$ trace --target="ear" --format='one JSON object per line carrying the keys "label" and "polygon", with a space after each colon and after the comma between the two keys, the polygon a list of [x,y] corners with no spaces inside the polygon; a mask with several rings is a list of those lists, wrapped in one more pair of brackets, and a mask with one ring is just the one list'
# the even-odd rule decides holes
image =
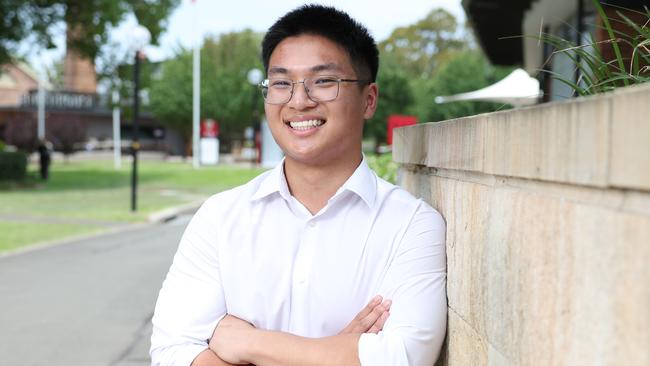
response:
{"label": "ear", "polygon": [[374,114],[376,110],[377,106],[378,96],[378,85],[373,82],[366,87],[367,89],[365,98],[366,106],[364,112],[364,119],[367,120],[371,118]]}

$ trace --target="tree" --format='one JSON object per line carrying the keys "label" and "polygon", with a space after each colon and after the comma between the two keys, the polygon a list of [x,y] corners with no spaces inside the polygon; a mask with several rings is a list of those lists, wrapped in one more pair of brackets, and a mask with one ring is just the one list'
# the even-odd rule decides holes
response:
{"label": "tree", "polygon": [[61,151],[64,155],[67,163],[69,157],[79,146],[82,142],[87,140],[87,126],[82,115],[77,114],[75,115],[56,115],[49,118],[46,130],[46,138],[53,143],[55,150]]}
{"label": "tree", "polygon": [[[63,152],[66,158],[75,151],[79,144],[86,140],[87,136],[87,123],[84,122],[84,116],[80,114],[52,114],[47,116],[46,135],[46,139],[54,144],[54,149]],[[7,121],[4,133],[4,140],[9,144],[17,147],[22,150],[30,153],[36,150],[39,143],[37,137],[37,119],[35,114],[30,118],[24,119],[11,119]]]}
{"label": "tree", "polygon": [[108,31],[124,19],[127,14],[134,14],[140,23],[151,31],[152,42],[156,43],[158,37],[167,26],[166,19],[174,8],[179,4],[181,0],[160,0],[156,1],[144,0],[0,0],[0,64],[10,61],[12,55],[16,52],[20,42],[27,39],[33,40],[35,44],[47,48],[54,47],[53,36],[54,27],[64,22],[67,24],[68,32],[67,44],[88,59],[95,60],[100,53],[101,47],[108,40]]}
{"label": "tree", "polygon": [[374,116],[365,123],[364,136],[375,141],[376,146],[386,141],[387,117],[393,114],[406,114],[415,101],[408,76],[398,65],[394,65],[389,62],[381,63],[377,81],[379,88],[379,95],[377,109]]}
{"label": "tree", "polygon": [[3,139],[9,145],[15,146],[19,149],[31,153],[37,148],[37,143],[38,143],[36,134],[37,126],[37,122],[36,118],[29,118],[24,120],[10,119],[5,122],[4,134]]}
{"label": "tree", "polygon": [[[253,68],[263,69],[259,56],[259,46],[262,35],[249,30],[244,30],[206,39],[201,52],[201,118],[214,118],[220,123],[222,140],[226,143],[231,139],[240,136],[244,129],[252,124],[254,116],[260,116],[262,111],[262,99],[260,91],[247,82],[247,72]],[[157,80],[152,80],[151,93],[151,109],[155,117],[167,126],[179,132],[189,142],[191,137],[192,127],[192,51],[181,49],[174,58],[163,63],[161,77]]]}
{"label": "tree", "polygon": [[150,108],[157,119],[168,127],[175,130],[183,137],[186,142],[190,141],[192,133],[192,53],[186,50],[181,50],[176,57],[163,63],[162,67],[161,78],[152,82],[150,94],[151,100]]}
{"label": "tree", "polygon": [[428,78],[434,75],[436,70],[450,55],[466,48],[468,43],[454,16],[442,8],[437,8],[428,13],[426,17],[409,26],[396,28],[387,39],[379,43],[379,48],[383,59],[401,66],[410,78]]}
{"label": "tree", "polygon": [[205,70],[204,87],[202,91],[202,116],[216,118],[219,122],[225,139],[241,136],[244,129],[254,123],[255,117],[259,123],[259,116],[263,115],[263,107],[261,91],[247,81],[247,73],[254,68],[263,70],[260,55],[260,46],[263,35],[250,30],[246,30],[238,32],[227,33],[215,38],[208,38],[205,43],[202,61]]}
{"label": "tree", "polygon": [[480,50],[468,50],[456,54],[445,64],[441,67],[431,79],[414,82],[413,87],[417,100],[412,111],[422,121],[432,122],[489,112],[497,110],[510,108],[511,106],[495,103],[468,101],[464,102],[455,102],[444,104],[434,104],[435,96],[449,95],[476,90],[492,84],[506,76],[512,71],[512,67],[500,67],[492,66]]}

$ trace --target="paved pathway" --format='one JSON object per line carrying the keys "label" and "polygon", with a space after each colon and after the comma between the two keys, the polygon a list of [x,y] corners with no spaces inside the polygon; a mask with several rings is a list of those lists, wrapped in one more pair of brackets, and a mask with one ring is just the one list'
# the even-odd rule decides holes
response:
{"label": "paved pathway", "polygon": [[151,328],[150,321],[158,291],[188,220],[186,215],[165,224],[147,226],[20,254],[0,257],[0,365],[45,366],[143,366],[149,364],[148,351]]}

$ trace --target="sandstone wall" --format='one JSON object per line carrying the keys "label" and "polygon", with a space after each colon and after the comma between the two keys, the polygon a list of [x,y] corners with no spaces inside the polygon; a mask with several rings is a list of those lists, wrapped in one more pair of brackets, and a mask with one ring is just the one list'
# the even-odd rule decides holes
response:
{"label": "sandstone wall", "polygon": [[449,317],[447,340],[440,365],[650,365],[650,86],[623,89],[611,94],[398,129],[394,136],[394,160],[401,164],[400,183],[414,194],[424,198],[443,214],[447,223],[448,293]]}

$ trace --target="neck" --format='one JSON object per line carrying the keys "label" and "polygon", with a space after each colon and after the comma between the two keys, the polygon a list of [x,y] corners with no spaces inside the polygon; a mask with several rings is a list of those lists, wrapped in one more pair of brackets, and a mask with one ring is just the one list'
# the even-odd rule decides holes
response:
{"label": "neck", "polygon": [[303,164],[297,161],[287,158],[285,159],[284,168],[285,175],[291,194],[314,215],[324,207],[328,201],[354,172],[361,162],[362,156],[360,152],[355,158],[346,157],[322,166],[310,164]]}

